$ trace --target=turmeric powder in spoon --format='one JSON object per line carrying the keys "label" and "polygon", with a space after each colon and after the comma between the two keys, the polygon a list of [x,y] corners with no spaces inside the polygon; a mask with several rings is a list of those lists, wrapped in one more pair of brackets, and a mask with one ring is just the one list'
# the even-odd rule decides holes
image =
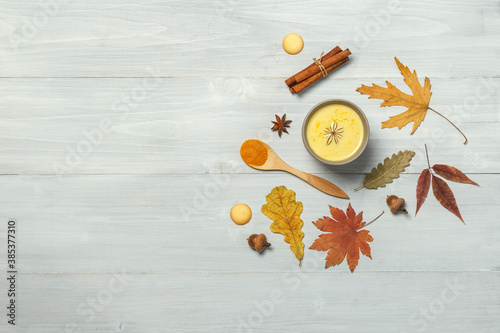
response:
{"label": "turmeric powder in spoon", "polygon": [[330,195],[342,198],[350,198],[342,190],[332,183],[322,178],[298,170],[288,165],[266,144],[260,140],[250,139],[243,143],[240,149],[240,154],[244,162],[255,169],[262,170],[279,170],[288,172],[302,179],[311,185],[324,192]]}
{"label": "turmeric powder in spoon", "polygon": [[261,166],[267,161],[268,157],[268,150],[262,141],[252,139],[245,141],[242,145],[240,149],[240,154],[244,162],[248,164],[248,165]]}

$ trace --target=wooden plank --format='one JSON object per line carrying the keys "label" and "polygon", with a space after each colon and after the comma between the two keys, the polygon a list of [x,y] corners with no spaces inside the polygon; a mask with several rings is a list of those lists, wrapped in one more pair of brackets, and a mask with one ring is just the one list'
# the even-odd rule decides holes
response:
{"label": "wooden plank", "polygon": [[[498,213],[500,104],[499,23],[497,0],[429,2],[386,0],[359,1],[337,6],[326,0],[315,1],[313,5],[286,0],[204,1],[87,0],[84,4],[63,0],[49,2],[4,0],[1,4],[0,25],[0,184],[2,191],[0,245],[6,242],[6,220],[17,220],[17,328],[1,321],[0,331],[45,332],[347,332],[497,332],[500,325],[500,258]],[[327,98],[345,98],[357,104],[366,112],[372,128],[369,148],[356,163],[331,169],[313,160],[302,147],[300,130],[303,117],[312,106]],[[412,137],[409,129],[380,129],[380,122],[404,110],[400,108],[379,109],[380,102],[354,92],[358,85],[389,82],[404,87],[392,57],[396,57],[432,82],[432,106],[450,118],[469,136],[470,143],[463,147],[460,135],[445,121],[432,113]],[[373,260],[363,257],[352,275],[345,264],[324,270],[325,254],[307,249],[320,232],[310,223],[328,213],[328,204],[345,209],[349,202],[369,220],[386,210],[381,219],[369,227]],[[282,237],[269,231],[270,221],[259,212],[267,193],[278,184],[295,190],[304,207],[305,256],[301,268]],[[415,186],[419,172],[426,166],[423,144],[429,145],[431,163],[445,163],[459,167],[482,186],[451,184],[466,225],[438,204],[431,194],[415,219]],[[346,190],[351,201],[329,197],[289,174],[259,172],[244,165],[238,154],[239,146],[246,138],[259,138],[269,143],[283,159],[299,169],[319,174]],[[291,96],[282,81],[337,44],[354,52],[350,63],[298,96]],[[352,191],[362,182],[363,174],[389,155],[405,148],[417,151],[406,173],[383,189]],[[249,203],[255,215],[249,225],[237,226],[229,220],[229,207],[238,202]],[[303,35],[306,46],[301,54],[289,57],[281,48],[282,37],[291,31]],[[289,134],[280,139],[268,129],[274,114],[285,114],[293,121]],[[249,248],[245,240],[250,234],[265,232],[273,246],[261,256]],[[410,215],[391,215],[384,201],[389,193],[405,197]],[[0,291],[8,290],[8,279],[0,279]]]}
{"label": "wooden plank", "polygon": [[353,332],[416,332],[425,330],[435,332],[461,332],[478,331],[488,333],[497,332],[500,324],[499,290],[500,272],[411,272],[341,273],[327,272],[317,273],[292,271],[284,273],[268,273],[260,272],[251,274],[187,273],[135,274],[119,271],[113,274],[19,274],[19,285],[24,286],[19,296],[19,319],[17,328],[27,332],[84,332],[88,331],[111,332],[252,332],[330,332],[334,331]]}
{"label": "wooden plank", "polygon": [[[498,134],[500,127],[498,110],[500,79],[433,79],[432,107],[449,117],[469,136],[470,142],[465,147],[459,133],[445,120],[430,113],[414,135],[410,135],[411,128],[382,130],[379,123],[405,110],[401,107],[379,108],[380,101],[370,100],[354,90],[362,83],[370,84],[371,80],[348,79],[323,81],[302,96],[291,96],[281,80],[241,79],[131,79],[1,79],[0,86],[6,97],[0,101],[0,148],[2,153],[1,174],[80,174],[211,173],[258,172],[244,165],[239,156],[239,145],[248,138],[259,138],[269,143],[286,162],[305,171],[319,173],[365,173],[386,157],[400,150],[411,149],[417,152],[408,172],[420,172],[425,163],[424,154],[424,142],[429,146],[432,162],[450,164],[469,172],[497,172],[500,161]],[[300,131],[305,114],[318,102],[330,98],[350,99],[365,111],[371,126],[371,140],[365,153],[357,162],[342,167],[328,168],[315,161],[303,147]],[[285,112],[292,121],[289,135],[284,135],[281,139],[269,129],[275,113],[281,115]],[[393,78],[393,83],[404,84],[401,78]],[[380,85],[384,80],[372,80]]]}
{"label": "wooden plank", "polygon": [[[73,273],[110,272],[119,267],[129,272],[245,272],[298,270],[298,263],[282,236],[269,231],[270,220],[259,212],[273,186],[284,185],[297,192],[297,200],[303,202],[304,241],[306,245],[304,267],[314,265],[314,271],[323,271],[325,254],[307,249],[321,232],[310,222],[329,214],[329,204],[346,210],[348,201],[327,196],[291,175],[276,173],[254,175],[191,175],[101,176],[65,176],[60,181],[54,176],[0,176],[3,195],[0,216],[18,219],[19,271],[27,273]],[[413,215],[415,210],[415,191],[418,175],[404,175],[383,189],[352,191],[363,179],[358,175],[345,175],[341,177],[327,177],[346,191],[355,210],[364,212],[365,221],[369,221],[385,210],[385,216],[368,228],[375,239],[371,246],[373,261],[363,256],[356,271],[442,271],[497,270],[500,251],[496,241],[500,228],[496,217],[500,199],[494,194],[500,185],[500,175],[474,175],[473,179],[483,186],[450,184],[467,225],[440,206],[431,193],[416,219]],[[229,218],[229,209],[237,202],[248,203],[254,212],[252,221],[244,226],[237,226]],[[249,248],[246,239],[252,233],[265,233],[273,245],[271,250],[260,256]],[[392,215],[385,203],[386,195],[396,194],[406,199],[409,215]],[[1,223],[0,239],[5,240],[6,223]],[[348,272],[345,263],[331,271]]]}
{"label": "wooden plank", "polygon": [[[301,3],[292,3],[288,0],[274,1],[253,0],[243,3],[232,1],[174,1],[162,2],[109,0],[80,3],[64,0],[54,1],[52,6],[36,1],[22,2],[11,0],[2,2],[2,15],[0,53],[2,63],[0,77],[142,77],[150,75],[148,68],[153,68],[164,77],[287,77],[311,63],[311,59],[338,44],[353,51],[353,60],[349,67],[335,74],[341,78],[364,77],[383,77],[394,71],[393,57],[398,56],[405,63],[432,77],[495,77],[499,75],[498,57],[500,45],[494,42],[498,39],[500,23],[497,12],[497,0],[484,0],[467,3],[459,0],[429,3],[382,0],[351,2],[344,6],[333,6],[330,1],[322,0],[307,8]],[[291,32],[302,34],[306,48],[297,56],[287,55],[281,48],[282,37]]]}

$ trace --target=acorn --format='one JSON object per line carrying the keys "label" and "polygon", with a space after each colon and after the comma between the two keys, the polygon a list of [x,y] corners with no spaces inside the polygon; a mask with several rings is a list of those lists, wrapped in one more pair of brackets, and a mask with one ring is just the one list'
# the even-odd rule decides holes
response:
{"label": "acorn", "polygon": [[386,201],[388,206],[389,206],[392,213],[395,214],[399,211],[403,211],[406,214],[408,214],[407,210],[404,208],[405,202],[405,200],[395,195],[391,195],[387,197]]}
{"label": "acorn", "polygon": [[271,244],[267,242],[266,236],[263,234],[252,234],[248,239],[248,243],[251,248],[260,253],[264,251],[264,249],[271,246]]}

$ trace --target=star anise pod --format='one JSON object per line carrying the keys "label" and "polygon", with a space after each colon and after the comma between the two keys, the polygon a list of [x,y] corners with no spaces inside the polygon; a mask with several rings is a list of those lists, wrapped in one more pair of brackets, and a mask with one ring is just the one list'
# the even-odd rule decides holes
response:
{"label": "star anise pod", "polygon": [[329,145],[333,140],[337,145],[339,141],[342,138],[343,128],[339,127],[337,122],[332,122],[330,126],[325,128],[324,131],[325,132],[324,136],[327,140],[327,145]]}
{"label": "star anise pod", "polygon": [[289,120],[286,120],[286,112],[281,119],[278,115],[275,115],[276,119],[276,122],[274,121],[271,122],[275,125],[271,128],[274,131],[278,130],[279,137],[281,137],[282,132],[289,134],[286,128],[291,126],[288,125],[293,121]]}

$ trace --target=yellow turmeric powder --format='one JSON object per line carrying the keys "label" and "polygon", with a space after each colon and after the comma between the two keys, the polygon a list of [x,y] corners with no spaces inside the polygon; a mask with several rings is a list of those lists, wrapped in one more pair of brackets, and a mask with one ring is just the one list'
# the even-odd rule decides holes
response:
{"label": "yellow turmeric powder", "polygon": [[256,140],[251,139],[244,142],[240,149],[240,154],[244,162],[250,165],[259,166],[263,165],[267,161],[268,155],[267,147],[265,145],[262,141]]}

